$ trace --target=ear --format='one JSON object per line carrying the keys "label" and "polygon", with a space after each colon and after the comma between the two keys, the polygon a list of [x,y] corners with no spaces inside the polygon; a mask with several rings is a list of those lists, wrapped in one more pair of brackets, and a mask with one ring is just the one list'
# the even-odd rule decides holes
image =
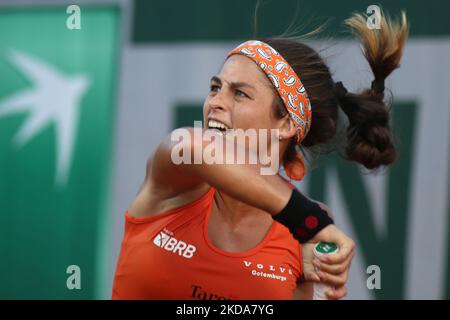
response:
{"label": "ear", "polygon": [[293,137],[297,134],[297,128],[288,113],[284,118],[280,120],[281,122],[279,128],[280,136],[284,139],[289,139]]}

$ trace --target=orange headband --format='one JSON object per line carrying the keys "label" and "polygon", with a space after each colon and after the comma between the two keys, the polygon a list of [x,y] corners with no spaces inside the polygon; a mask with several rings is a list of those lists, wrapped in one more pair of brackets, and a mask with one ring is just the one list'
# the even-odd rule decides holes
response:
{"label": "orange headband", "polygon": [[[255,40],[251,40],[243,43],[228,53],[227,58],[235,54],[240,54],[250,58],[263,70],[277,91],[297,129],[297,141],[300,142],[305,138],[310,128],[312,118],[311,105],[304,87],[299,77],[285,59],[273,48],[269,45],[263,42]],[[305,173],[305,168],[302,157],[296,152],[296,158],[291,163],[284,163],[286,174],[292,179],[297,180],[301,180]]]}
{"label": "orange headband", "polygon": [[241,44],[230,52],[227,57],[236,54],[242,54],[252,59],[265,73],[270,80],[277,91],[292,119],[298,129],[298,142],[302,141],[308,132],[311,125],[311,120],[312,116],[310,103],[308,96],[304,87],[298,76],[288,63],[277,51],[267,44],[263,42],[255,40],[251,40]]}

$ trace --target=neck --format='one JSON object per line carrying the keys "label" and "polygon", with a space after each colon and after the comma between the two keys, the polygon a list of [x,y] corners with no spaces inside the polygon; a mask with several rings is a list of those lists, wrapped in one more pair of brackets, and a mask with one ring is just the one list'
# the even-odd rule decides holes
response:
{"label": "neck", "polygon": [[243,202],[231,197],[223,192],[217,191],[215,198],[215,203],[217,207],[218,214],[219,218],[230,225],[230,226],[235,227],[241,226],[248,223],[254,223],[255,221],[262,222],[268,219],[272,220],[270,214],[258,208],[249,205]]}

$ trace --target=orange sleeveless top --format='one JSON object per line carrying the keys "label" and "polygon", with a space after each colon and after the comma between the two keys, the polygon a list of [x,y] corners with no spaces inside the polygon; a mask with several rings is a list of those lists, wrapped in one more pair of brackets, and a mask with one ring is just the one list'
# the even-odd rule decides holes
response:
{"label": "orange sleeveless top", "polygon": [[301,253],[302,247],[293,237],[286,227],[275,221],[263,240],[256,247],[244,252],[235,253],[227,252],[213,245],[208,238],[208,222],[211,211],[215,189],[211,188],[208,192],[193,202],[165,213],[143,218],[135,218],[126,213],[125,218],[125,233],[115,275],[112,295],[112,299],[194,299],[217,300],[240,299],[291,299],[298,279],[302,273]]}

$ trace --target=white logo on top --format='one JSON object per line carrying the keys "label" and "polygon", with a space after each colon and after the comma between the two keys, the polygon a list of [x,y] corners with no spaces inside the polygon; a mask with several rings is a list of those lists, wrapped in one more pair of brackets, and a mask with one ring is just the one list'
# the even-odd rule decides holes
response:
{"label": "white logo on top", "polygon": [[179,255],[189,259],[193,256],[196,251],[196,247],[194,245],[188,244],[184,242],[173,237],[173,233],[165,229],[154,238],[153,243],[157,246],[173,253],[177,253]]}
{"label": "white logo on top", "polygon": [[[287,280],[287,275],[293,275],[292,269],[280,266],[276,269],[274,265],[270,265],[267,267],[260,263],[258,263],[254,266],[256,267],[251,270],[251,274],[254,276],[274,279],[283,282]],[[253,262],[244,260],[244,266],[248,268],[252,266]],[[281,275],[277,273],[280,271]]]}

